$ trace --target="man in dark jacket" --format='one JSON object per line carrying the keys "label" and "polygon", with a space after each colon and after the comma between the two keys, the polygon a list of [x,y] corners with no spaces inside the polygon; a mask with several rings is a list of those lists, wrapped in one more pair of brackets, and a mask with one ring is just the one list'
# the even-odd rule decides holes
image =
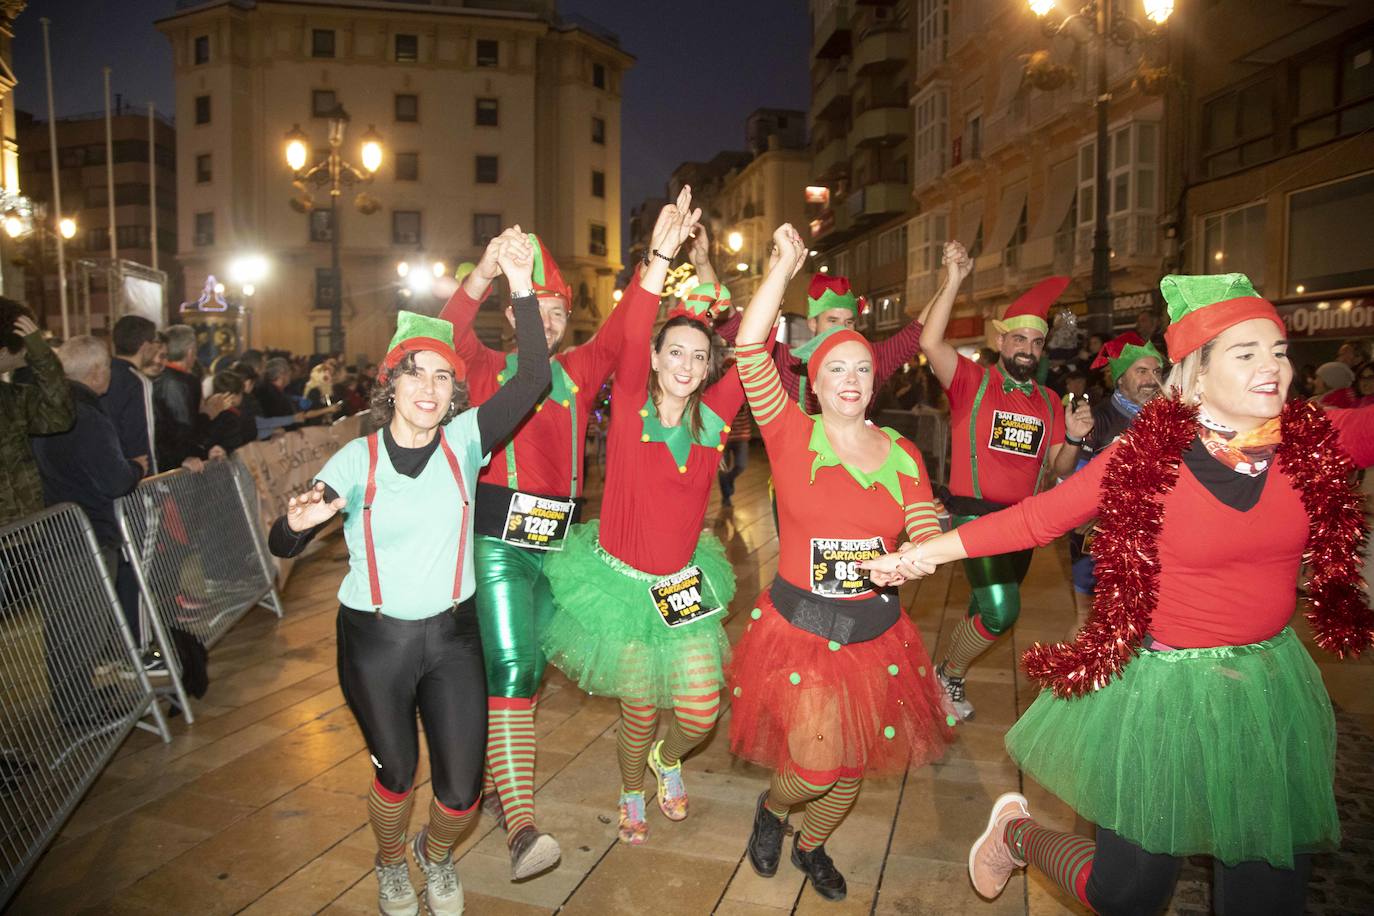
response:
{"label": "man in dark jacket", "polygon": [[158,470],[152,443],[155,426],[153,414],[152,384],[142,372],[156,347],[157,328],[153,322],[141,316],[127,314],[116,322],[111,333],[115,356],[111,360],[111,377],[108,391],[101,398],[102,407],[115,425],[125,456],[141,466],[145,474],[155,474]]}
{"label": "man in dark jacket", "polygon": [[58,358],[43,339],[27,308],[15,301],[0,297],[0,375],[27,364],[35,380],[33,385],[0,382],[0,526],[13,522],[43,509],[41,481],[28,436],[64,432],[74,423],[74,408]]}
{"label": "man in dark jacket", "polygon": [[197,456],[196,435],[201,398],[201,383],[191,372],[195,359],[195,331],[187,325],[173,325],[166,330],[167,344],[166,369],[154,381],[156,452],[157,467],[164,469],[178,468],[187,457]]}

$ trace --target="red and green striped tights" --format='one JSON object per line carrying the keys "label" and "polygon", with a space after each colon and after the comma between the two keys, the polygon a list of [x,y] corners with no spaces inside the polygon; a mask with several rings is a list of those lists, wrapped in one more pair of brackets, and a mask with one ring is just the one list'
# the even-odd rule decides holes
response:
{"label": "red and green striped tights", "polygon": [[[413,801],[413,790],[402,793],[391,792],[374,779],[369,795],[368,804],[369,822],[378,845],[380,864],[387,865],[404,861],[406,838]],[[463,812],[451,809],[432,798],[425,844],[425,855],[431,862],[439,862],[446,858],[459,837],[473,821],[478,809],[476,802]]]}
{"label": "red and green striped tights", "polygon": [[787,817],[793,807],[805,805],[797,846],[807,852],[824,844],[857,800],[862,779],[855,777],[833,778],[805,778],[789,769],[772,775],[765,808],[781,820]]}

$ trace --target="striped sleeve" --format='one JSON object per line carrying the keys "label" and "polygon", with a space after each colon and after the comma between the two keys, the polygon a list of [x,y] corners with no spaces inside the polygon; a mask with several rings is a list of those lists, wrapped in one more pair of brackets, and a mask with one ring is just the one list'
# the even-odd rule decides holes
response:
{"label": "striped sleeve", "polygon": [[906,504],[905,508],[904,523],[909,541],[914,544],[923,542],[941,533],[933,503],[929,500]]}
{"label": "striped sleeve", "polygon": [[739,345],[736,350],[737,365],[748,403],[761,430],[776,422],[784,413],[788,405],[788,399],[782,387],[777,368],[768,349],[761,343]]}
{"label": "striped sleeve", "polygon": [[903,477],[904,525],[910,543],[920,543],[941,533],[933,500],[933,495],[927,470],[919,451],[906,440],[902,439],[894,442],[894,447],[902,447],[914,458],[919,469],[919,476],[914,480]]}

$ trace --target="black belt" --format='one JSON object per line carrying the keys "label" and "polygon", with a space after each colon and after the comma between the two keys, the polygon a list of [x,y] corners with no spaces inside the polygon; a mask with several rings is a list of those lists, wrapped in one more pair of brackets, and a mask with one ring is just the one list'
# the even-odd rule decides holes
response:
{"label": "black belt", "polygon": [[869,641],[882,635],[897,622],[901,609],[895,594],[880,594],[869,598],[841,600],[816,595],[795,586],[776,576],[770,588],[770,598],[778,613],[793,626],[842,645]]}
{"label": "black belt", "polygon": [[960,496],[950,493],[947,488],[940,487],[937,494],[950,513],[955,516],[980,516],[990,514],[1009,507],[1009,505],[970,496]]}
{"label": "black belt", "polygon": [[[566,503],[570,498],[521,491],[489,483],[479,483],[476,492],[476,507],[474,515],[474,530],[476,534],[499,538],[503,537],[511,500],[517,492],[524,492],[530,495]],[[571,498],[575,504],[571,520],[572,524],[578,522],[585,502],[585,498]]]}

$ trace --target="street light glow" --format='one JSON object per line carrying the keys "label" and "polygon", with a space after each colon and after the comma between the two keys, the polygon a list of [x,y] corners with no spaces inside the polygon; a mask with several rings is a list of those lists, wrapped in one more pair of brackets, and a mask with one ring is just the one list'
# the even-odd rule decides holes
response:
{"label": "street light glow", "polygon": [[256,291],[254,284],[250,283],[245,283],[242,288],[243,295],[246,297],[252,297]]}
{"label": "street light glow", "polygon": [[618,303],[622,300],[623,296],[623,290],[619,289],[615,289],[612,294],[612,298],[614,302]]}
{"label": "street light glow", "polygon": [[1144,9],[1146,18],[1155,25],[1162,25],[1168,20],[1172,13],[1175,5],[1174,0],[1144,0]]}
{"label": "street light glow", "polygon": [[297,123],[286,135],[285,157],[289,167],[294,171],[300,172],[306,165],[308,150],[306,143],[307,138]]}
{"label": "street light glow", "polygon": [[223,295],[226,289],[225,285],[221,282],[217,282],[214,286],[214,292],[219,295]]}
{"label": "street light glow", "polygon": [[77,231],[77,225],[74,219],[68,217],[64,217],[59,220],[58,229],[63,239],[70,239],[74,237]]}
{"label": "street light glow", "polygon": [[727,237],[727,246],[731,252],[737,252],[741,250],[744,242],[742,234],[738,231],[731,231]]}
{"label": "street light glow", "polygon": [[741,272],[747,272],[749,268],[749,264],[746,262],[738,262],[736,265],[736,269]]}
{"label": "street light glow", "polygon": [[24,231],[24,223],[19,217],[12,215],[4,217],[4,229],[7,235],[11,238],[18,238]]}
{"label": "street light glow", "polygon": [[437,279],[445,276],[447,272],[446,265],[441,261],[436,261],[431,265],[431,269],[434,276]]}
{"label": "street light glow", "polygon": [[403,279],[407,277],[411,269],[411,265],[405,261],[397,262],[396,270],[399,277]]}
{"label": "street light glow", "polygon": [[1028,4],[1031,10],[1036,16],[1043,17],[1053,10],[1055,6],[1055,0],[1028,0]]}
{"label": "street light glow", "polygon": [[380,137],[373,126],[369,126],[369,130],[362,139],[361,156],[364,168],[371,173],[377,172],[383,162],[383,150]]}
{"label": "street light glow", "polygon": [[251,285],[264,279],[268,271],[268,261],[263,255],[254,253],[240,256],[231,261],[228,266],[228,274],[231,280],[240,284]]}
{"label": "street light glow", "polygon": [[431,290],[433,283],[433,278],[432,273],[422,270],[409,270],[405,280],[406,286],[412,291],[416,293],[427,293]]}

